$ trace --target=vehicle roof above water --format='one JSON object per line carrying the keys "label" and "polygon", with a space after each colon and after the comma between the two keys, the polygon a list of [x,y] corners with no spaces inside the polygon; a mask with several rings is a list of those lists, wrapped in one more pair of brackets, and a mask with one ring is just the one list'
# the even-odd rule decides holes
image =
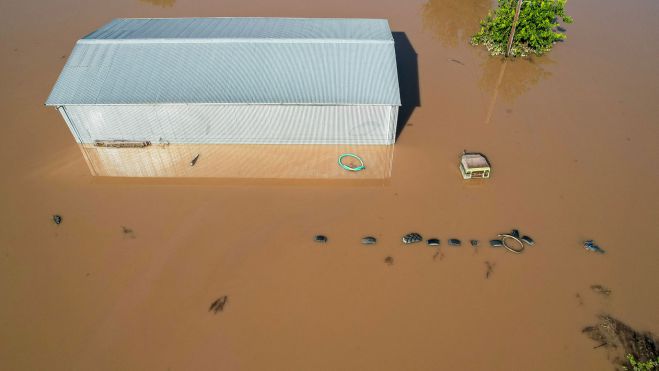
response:
{"label": "vehicle roof above water", "polygon": [[466,170],[489,168],[490,166],[487,160],[483,155],[479,154],[471,153],[473,154],[462,154],[461,162]]}

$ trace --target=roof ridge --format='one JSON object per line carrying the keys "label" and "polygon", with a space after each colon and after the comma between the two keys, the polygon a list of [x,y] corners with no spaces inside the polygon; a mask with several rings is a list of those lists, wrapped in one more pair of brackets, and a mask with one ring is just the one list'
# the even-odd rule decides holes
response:
{"label": "roof ridge", "polygon": [[222,43],[313,43],[317,44],[342,43],[357,43],[355,44],[372,43],[383,44],[394,43],[393,38],[385,40],[377,39],[362,39],[320,38],[302,38],[298,39],[292,38],[177,38],[147,38],[125,39],[109,39],[99,38],[81,39],[77,41],[77,44],[165,44]]}

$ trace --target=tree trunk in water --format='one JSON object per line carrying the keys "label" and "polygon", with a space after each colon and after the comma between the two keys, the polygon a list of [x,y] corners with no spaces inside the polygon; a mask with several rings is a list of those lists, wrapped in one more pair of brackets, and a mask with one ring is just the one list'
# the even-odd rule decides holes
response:
{"label": "tree trunk in water", "polygon": [[514,36],[516,27],[518,21],[522,3],[522,0],[518,0],[518,1],[512,25],[511,31],[509,37],[507,47],[506,56],[507,58],[510,54],[510,53],[512,46]]}

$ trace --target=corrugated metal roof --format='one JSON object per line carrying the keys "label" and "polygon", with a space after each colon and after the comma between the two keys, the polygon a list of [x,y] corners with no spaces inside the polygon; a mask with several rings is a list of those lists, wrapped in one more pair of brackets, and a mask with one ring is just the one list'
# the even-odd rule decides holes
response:
{"label": "corrugated metal roof", "polygon": [[382,19],[343,19],[321,18],[155,18],[147,19],[116,19],[83,38],[83,40],[109,40],[152,39],[291,39],[371,40],[386,41],[393,41],[387,21]]}
{"label": "corrugated metal roof", "polygon": [[400,100],[393,40],[386,20],[348,19],[238,18],[186,18],[180,19],[117,19],[78,41],[47,101],[46,105],[103,104],[207,103],[232,104],[367,104],[400,105]]}

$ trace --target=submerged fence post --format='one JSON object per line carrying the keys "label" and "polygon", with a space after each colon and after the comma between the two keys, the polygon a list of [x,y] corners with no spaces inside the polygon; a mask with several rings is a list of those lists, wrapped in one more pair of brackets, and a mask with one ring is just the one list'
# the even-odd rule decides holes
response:
{"label": "submerged fence post", "polygon": [[522,3],[523,0],[518,0],[518,1],[513,21],[511,31],[509,37],[507,47],[506,56],[507,58],[510,54],[511,49],[516,27],[518,21]]}

